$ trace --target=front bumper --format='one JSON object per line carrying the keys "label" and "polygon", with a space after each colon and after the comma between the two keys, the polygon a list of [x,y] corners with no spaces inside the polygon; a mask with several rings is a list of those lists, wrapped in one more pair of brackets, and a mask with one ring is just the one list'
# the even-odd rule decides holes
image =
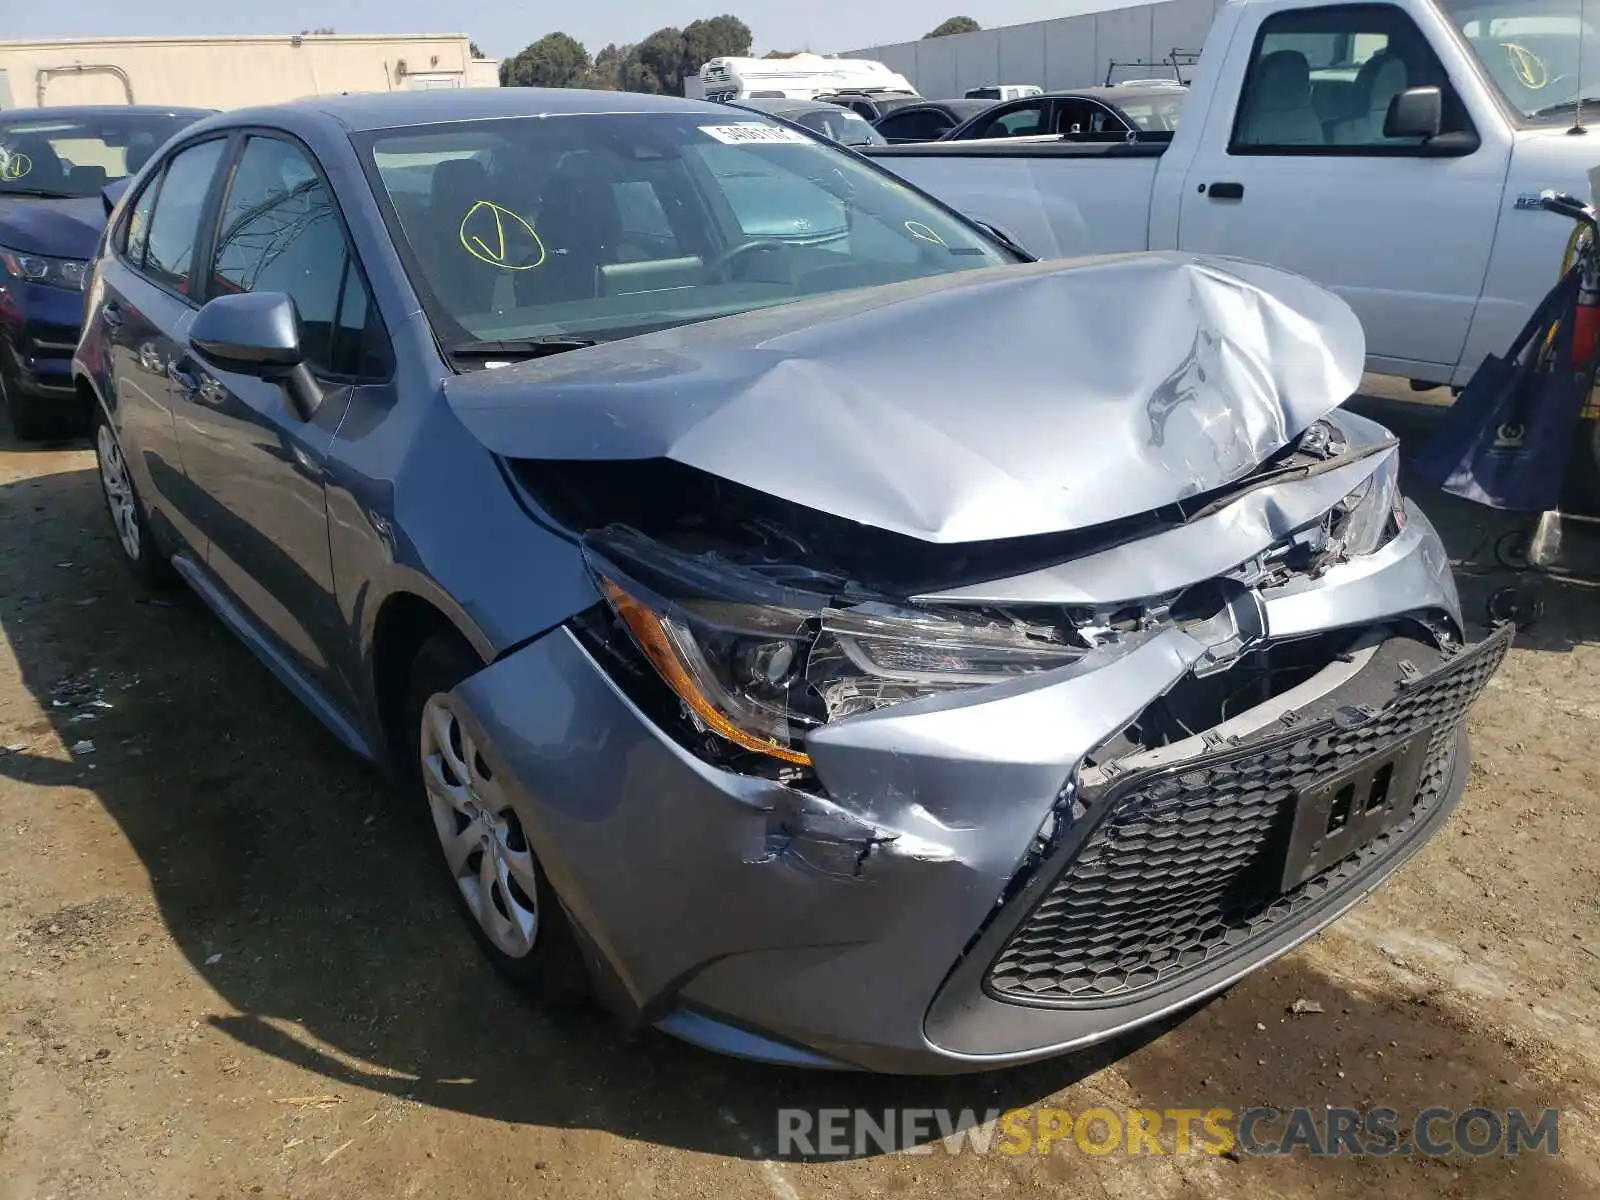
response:
{"label": "front bumper", "polygon": [[71,362],[78,343],[85,297],[79,292],[10,280],[0,284],[0,369],[4,373],[6,386],[14,394],[38,401],[71,404],[79,402],[73,383]]}
{"label": "front bumper", "polygon": [[[1465,781],[1464,713],[1505,653],[1509,630],[1445,660],[1425,643],[1396,638],[1245,737],[1084,788],[1042,859],[1029,856],[1084,757],[1187,674],[1206,649],[1174,628],[1125,653],[974,693],[937,697],[827,726],[808,740],[821,787],[813,793],[716,769],[683,748],[641,714],[571,633],[562,629],[497,662],[459,687],[453,700],[498,775],[512,781],[519,815],[556,889],[590,944],[612,1005],[629,1018],[729,1053],[786,1062],[922,1073],[974,1070],[1035,1059],[1106,1038],[1213,992],[1315,932],[1390,873],[1441,824]],[[1288,895],[1250,893],[1243,882],[1273,855],[1299,792],[1372,749],[1420,736],[1429,749],[1414,808],[1402,824]],[[1376,555],[1331,571],[1312,589],[1264,599],[1269,639],[1328,629],[1370,629],[1409,612],[1458,622],[1456,595],[1437,536],[1415,509],[1404,533]],[[1019,974],[1073,980],[1089,964],[1099,992],[1086,1000],[1070,987],[1017,989],[1006,982]],[[1090,875],[1117,886],[1083,890]],[[1183,865],[1193,886],[1173,883]]]}

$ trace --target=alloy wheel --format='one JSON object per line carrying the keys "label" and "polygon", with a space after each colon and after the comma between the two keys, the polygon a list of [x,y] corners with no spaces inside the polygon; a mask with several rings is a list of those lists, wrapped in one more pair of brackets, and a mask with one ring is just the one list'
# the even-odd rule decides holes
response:
{"label": "alloy wheel", "polygon": [[141,540],[138,515],[133,489],[121,450],[108,424],[102,421],[97,430],[97,446],[102,484],[108,507],[122,546],[129,559],[138,563],[141,555]]}
{"label": "alloy wheel", "polygon": [[537,869],[521,826],[504,791],[481,756],[465,727],[438,695],[424,704],[420,744],[422,772],[434,826],[453,879],[485,935],[498,950],[514,960],[526,957],[533,949],[539,930]]}

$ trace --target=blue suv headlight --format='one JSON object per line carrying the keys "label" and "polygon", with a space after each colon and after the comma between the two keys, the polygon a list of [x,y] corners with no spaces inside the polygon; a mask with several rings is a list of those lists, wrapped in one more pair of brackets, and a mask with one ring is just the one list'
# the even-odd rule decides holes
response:
{"label": "blue suv headlight", "polygon": [[85,260],[55,257],[21,252],[0,246],[0,266],[5,274],[20,281],[82,292],[89,273],[89,263]]}

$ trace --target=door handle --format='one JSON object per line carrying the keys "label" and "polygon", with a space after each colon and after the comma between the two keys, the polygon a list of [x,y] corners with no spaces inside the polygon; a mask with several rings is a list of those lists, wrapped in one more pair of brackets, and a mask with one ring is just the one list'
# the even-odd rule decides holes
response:
{"label": "door handle", "polygon": [[1237,182],[1216,182],[1209,185],[1208,193],[1212,200],[1242,200],[1244,193],[1244,184]]}
{"label": "door handle", "polygon": [[186,362],[173,361],[167,368],[167,373],[169,377],[185,395],[192,397],[201,391],[201,379],[189,369]]}
{"label": "door handle", "polygon": [[119,305],[113,301],[104,305],[101,310],[102,321],[109,327],[113,329],[120,328],[125,321]]}

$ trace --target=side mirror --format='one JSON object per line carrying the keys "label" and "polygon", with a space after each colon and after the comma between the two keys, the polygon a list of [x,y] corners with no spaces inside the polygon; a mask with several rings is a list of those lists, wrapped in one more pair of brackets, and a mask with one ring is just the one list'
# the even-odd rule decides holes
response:
{"label": "side mirror", "polygon": [[220,369],[283,384],[298,415],[306,421],[321,403],[321,389],[303,361],[299,317],[293,299],[282,292],[225,294],[206,303],[196,315],[189,333],[190,346],[202,360]]}
{"label": "side mirror", "polygon": [[222,295],[205,304],[196,316],[190,330],[190,344],[203,359],[226,370],[261,376],[288,370],[302,363],[298,315],[293,300],[284,293],[263,292]]}
{"label": "side mirror", "polygon": [[126,177],[106,184],[101,190],[103,204],[106,217],[109,219],[115,207],[131,181],[131,177]]}
{"label": "side mirror", "polygon": [[1386,114],[1383,133],[1386,138],[1420,138],[1425,140],[1438,136],[1442,130],[1443,111],[1442,89],[1436,86],[1427,86],[1407,89],[1394,97]]}

